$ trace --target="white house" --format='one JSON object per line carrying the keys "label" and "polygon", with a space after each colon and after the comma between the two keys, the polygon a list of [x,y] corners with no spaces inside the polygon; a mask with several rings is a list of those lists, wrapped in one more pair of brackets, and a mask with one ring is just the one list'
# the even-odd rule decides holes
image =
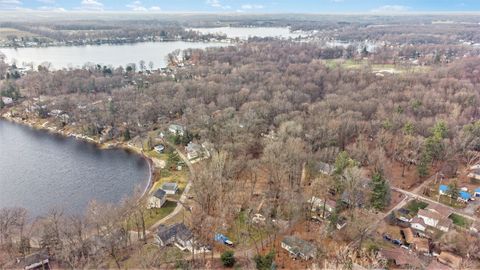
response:
{"label": "white house", "polygon": [[422,218],[416,217],[412,219],[410,224],[412,228],[417,230],[420,231],[425,232],[426,228],[426,224],[424,222]]}
{"label": "white house", "polygon": [[177,193],[178,191],[178,184],[176,183],[164,183],[161,188],[164,191],[169,195],[173,195]]}
{"label": "white house", "polygon": [[330,199],[326,199],[326,201],[323,199],[313,196],[312,197],[312,198],[308,200],[309,205],[310,203],[312,214],[312,218],[317,218],[318,213],[321,217],[323,214],[324,209],[325,211],[325,216],[328,216],[326,215],[332,213],[335,211],[336,207],[336,202]]}
{"label": "white house", "polygon": [[149,209],[154,208],[161,208],[165,202],[166,200],[166,193],[164,190],[160,189],[158,189],[149,199],[147,208]]}
{"label": "white house", "polygon": [[185,128],[183,126],[176,124],[171,124],[169,127],[169,132],[174,133],[172,134],[183,136],[185,132]]}
{"label": "white house", "polygon": [[452,212],[447,208],[438,204],[433,204],[428,206],[428,208],[424,209],[420,209],[418,212],[417,217],[422,219],[425,224],[443,231],[448,232],[453,223],[451,219],[448,218]]}
{"label": "white house", "polygon": [[3,102],[5,105],[9,105],[13,104],[13,99],[9,97],[4,97],[2,96],[1,98]]}
{"label": "white house", "polygon": [[203,151],[201,146],[192,142],[190,142],[185,148],[185,149],[187,153],[187,157],[190,161],[191,160],[201,157],[203,155]]}

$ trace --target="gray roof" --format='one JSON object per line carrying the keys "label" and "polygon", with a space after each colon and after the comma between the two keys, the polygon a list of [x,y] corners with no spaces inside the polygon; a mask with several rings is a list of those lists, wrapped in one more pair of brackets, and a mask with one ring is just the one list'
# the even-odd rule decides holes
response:
{"label": "gray roof", "polygon": [[316,246],[302,239],[298,238],[294,236],[286,236],[283,240],[282,242],[286,245],[290,247],[297,252],[304,256],[313,256],[316,251]]}
{"label": "gray roof", "polygon": [[166,195],[166,192],[164,190],[160,189],[159,189],[152,195],[155,197],[159,199],[163,199]]}
{"label": "gray roof", "polygon": [[327,163],[321,162],[319,162],[317,166],[318,171],[328,174],[333,174],[335,170],[335,168],[334,166]]}
{"label": "gray roof", "polygon": [[174,191],[178,189],[178,187],[177,183],[165,183],[163,184],[161,189],[164,190],[170,190]]}
{"label": "gray roof", "polygon": [[182,132],[184,131],[184,127],[180,125],[176,124],[171,124],[169,127],[169,129],[174,130],[178,132]]}
{"label": "gray roof", "polygon": [[187,147],[187,152],[200,152],[202,149],[203,148],[199,145],[195,143],[190,142],[190,144],[189,142],[187,146],[186,149]]}
{"label": "gray roof", "polygon": [[157,237],[161,239],[163,242],[167,243],[172,241],[176,239],[181,239],[179,240],[185,241],[189,240],[193,237],[193,233],[182,223],[179,223],[168,226],[160,226],[157,232]]}

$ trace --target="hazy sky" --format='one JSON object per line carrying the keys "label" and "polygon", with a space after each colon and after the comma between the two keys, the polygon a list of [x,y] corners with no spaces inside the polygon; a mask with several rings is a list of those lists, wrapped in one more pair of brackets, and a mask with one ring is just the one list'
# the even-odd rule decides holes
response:
{"label": "hazy sky", "polygon": [[72,11],[87,10],[124,11],[151,12],[226,12],[230,13],[239,12],[271,13],[288,12],[300,13],[304,12],[315,13],[323,13],[334,12],[347,13],[351,12],[370,13],[440,12],[480,11],[480,0],[135,0],[13,0],[0,0],[0,10],[28,9],[41,10]]}

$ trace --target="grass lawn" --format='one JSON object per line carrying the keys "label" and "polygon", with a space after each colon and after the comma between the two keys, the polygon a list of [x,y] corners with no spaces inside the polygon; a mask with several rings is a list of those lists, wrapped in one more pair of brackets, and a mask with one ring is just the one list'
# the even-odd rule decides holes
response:
{"label": "grass lawn", "polygon": [[265,229],[261,226],[256,224],[252,224],[249,227],[247,214],[245,211],[241,211],[235,220],[233,225],[228,231],[226,235],[236,244],[240,243],[240,237],[244,239],[244,244],[249,245],[253,244],[255,240],[256,242],[264,238],[268,235]]}
{"label": "grass lawn", "polygon": [[[466,205],[465,204],[460,202],[456,200],[454,200],[447,196],[441,195],[439,201],[439,202],[452,207],[455,208],[465,208]],[[438,199],[438,195],[434,197],[437,197]]]}
{"label": "grass lawn", "polygon": [[466,228],[469,228],[471,224],[471,221],[457,214],[454,213],[448,217],[453,221],[453,222],[455,225]]}
{"label": "grass lawn", "polygon": [[428,205],[427,203],[415,200],[412,200],[407,204],[405,208],[409,210],[411,215],[415,216],[418,212],[421,209],[425,209]]}
{"label": "grass lawn", "polygon": [[184,168],[180,171],[171,171],[167,169],[162,170],[160,174],[160,178],[155,182],[151,190],[155,191],[160,188],[165,183],[170,182],[177,183],[179,188],[179,192],[175,196],[181,195],[185,188],[188,182],[189,173],[188,169]]}
{"label": "grass lawn", "polygon": [[156,222],[161,219],[165,217],[169,214],[176,208],[177,204],[176,202],[170,201],[166,201],[162,208],[158,209],[147,209],[145,216],[145,223],[147,228],[151,226]]}

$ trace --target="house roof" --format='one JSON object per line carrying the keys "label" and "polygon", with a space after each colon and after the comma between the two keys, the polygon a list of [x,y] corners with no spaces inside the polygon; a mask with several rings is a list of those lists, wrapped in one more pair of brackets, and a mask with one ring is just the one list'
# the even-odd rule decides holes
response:
{"label": "house roof", "polygon": [[452,212],[448,207],[441,205],[443,204],[435,203],[430,203],[426,209],[427,210],[435,212],[443,216],[443,217],[447,217],[451,215],[452,213]]}
{"label": "house roof", "polygon": [[157,237],[161,239],[164,242],[168,242],[173,240],[176,238],[180,239],[184,241],[190,240],[193,236],[193,233],[182,223],[178,223],[168,226],[160,226],[157,231]]}
{"label": "house roof", "polygon": [[189,152],[197,152],[201,151],[201,146],[195,143],[191,142],[190,141],[186,147],[186,151]]}
{"label": "house roof", "polygon": [[283,240],[282,242],[286,245],[290,247],[295,250],[301,254],[305,256],[313,256],[316,250],[316,247],[312,244],[304,240],[294,236],[286,236]]}
{"label": "house roof", "polygon": [[406,242],[410,244],[414,242],[414,236],[413,232],[411,228],[404,228],[406,229],[402,229],[402,231],[405,237]]}
{"label": "house roof", "polygon": [[424,252],[428,252],[430,251],[429,244],[429,240],[425,238],[414,238],[413,242],[415,245],[415,249],[416,247],[417,251]]}
{"label": "house roof", "polygon": [[459,194],[460,198],[462,198],[464,200],[470,200],[472,196],[471,195],[469,192],[464,191],[460,191]]}
{"label": "house roof", "polygon": [[476,188],[475,191],[476,193],[480,193],[480,187],[478,188]]}
{"label": "house roof", "polygon": [[388,260],[390,260],[394,261],[396,265],[400,266],[404,266],[408,265],[416,267],[420,267],[421,266],[421,262],[415,257],[407,253],[404,249],[396,247],[397,248],[389,249],[381,249],[380,252],[381,256],[382,256]]}
{"label": "house roof", "polygon": [[166,192],[164,190],[160,189],[159,189],[152,195],[155,197],[159,199],[163,199],[166,195]]}
{"label": "house roof", "polygon": [[411,225],[412,224],[416,223],[422,225],[424,227],[428,226],[425,224],[423,219],[418,217],[414,217],[411,221]]}
{"label": "house roof", "polygon": [[27,256],[26,256],[24,261],[23,262],[26,268],[30,269],[30,266],[37,264],[43,265],[43,261],[45,261],[49,259],[49,257],[46,253],[38,252],[39,253],[34,253]]}
{"label": "house roof", "polygon": [[438,257],[439,261],[450,266],[451,267],[456,269],[460,268],[461,262],[462,262],[462,258],[450,252],[444,251],[442,251]]}
{"label": "house roof", "polygon": [[434,211],[424,210],[425,209],[420,209],[417,215],[420,217],[424,217],[439,221],[440,220],[442,219],[442,216],[438,213]]}
{"label": "house roof", "polygon": [[327,163],[321,162],[319,162],[317,166],[318,171],[323,172],[330,175],[331,174],[334,172],[335,168],[333,165]]}
{"label": "house roof", "polygon": [[183,132],[184,131],[184,127],[180,125],[176,124],[171,124],[169,127],[170,130],[181,131]]}
{"label": "house roof", "polygon": [[[314,208],[321,209],[323,209],[324,200],[321,198],[317,198],[319,197],[312,196],[312,198],[308,200],[308,203],[312,204]],[[329,199],[327,199],[325,203],[325,205],[331,208],[336,208],[336,201]]]}
{"label": "house roof", "polygon": [[178,184],[176,183],[164,183],[161,188],[163,190],[169,190],[174,191],[178,189]]}

